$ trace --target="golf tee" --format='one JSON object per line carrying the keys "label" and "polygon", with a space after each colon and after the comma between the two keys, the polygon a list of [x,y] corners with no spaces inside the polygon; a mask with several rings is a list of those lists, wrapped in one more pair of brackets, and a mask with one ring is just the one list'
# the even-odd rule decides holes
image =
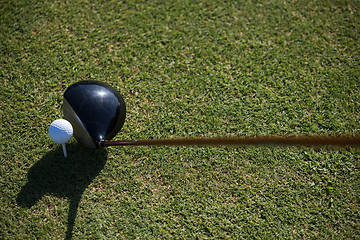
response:
{"label": "golf tee", "polygon": [[65,159],[66,157],[67,159],[67,153],[65,143],[62,144],[62,146]]}

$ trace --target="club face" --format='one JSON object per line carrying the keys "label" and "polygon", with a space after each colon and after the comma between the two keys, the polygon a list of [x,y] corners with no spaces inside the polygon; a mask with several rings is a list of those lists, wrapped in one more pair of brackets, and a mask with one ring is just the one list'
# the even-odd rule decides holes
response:
{"label": "club face", "polygon": [[98,147],[100,142],[106,140],[111,140],[117,134],[124,124],[126,113],[126,109],[124,101],[121,95],[113,88],[109,85],[98,81],[80,81],[68,87],[64,94],[64,102],[63,106],[64,118],[68,120],[73,125],[74,131],[74,136],[83,146],[90,148],[94,148]]}

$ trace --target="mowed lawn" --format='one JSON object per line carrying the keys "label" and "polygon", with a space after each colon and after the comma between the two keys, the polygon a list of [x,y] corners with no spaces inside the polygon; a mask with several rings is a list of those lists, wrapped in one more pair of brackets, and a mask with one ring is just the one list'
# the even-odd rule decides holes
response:
{"label": "mowed lawn", "polygon": [[69,85],[82,80],[95,80],[108,83],[119,91],[126,101],[127,113],[125,124],[115,139],[141,139],[277,135],[282,136],[307,135],[360,136],[360,54],[359,49],[360,1],[277,1],[197,1],[121,1],[65,0],[37,1],[6,0],[0,2],[0,148],[0,239],[287,239],[357,239],[360,235],[360,148],[251,147],[113,147],[93,150],[84,148],[73,139],[67,144],[68,158],[63,158],[61,146],[51,142],[47,132],[50,122],[62,116],[63,93]]}

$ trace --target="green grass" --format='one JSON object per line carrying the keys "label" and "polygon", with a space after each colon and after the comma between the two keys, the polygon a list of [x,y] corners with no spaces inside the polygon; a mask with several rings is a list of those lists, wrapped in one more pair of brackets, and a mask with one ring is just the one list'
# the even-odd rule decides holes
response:
{"label": "green grass", "polygon": [[116,139],[278,135],[337,135],[358,136],[360,132],[360,56],[359,52],[360,6],[359,1],[155,1],[31,1],[7,0],[0,3],[0,104],[1,108],[0,181],[0,238],[9,239],[143,239],[300,239],[355,239],[360,235],[360,150],[347,148],[253,147],[117,147],[100,150],[87,150],[72,140],[68,147],[69,158],[64,159],[60,147],[51,142],[47,134],[48,125],[55,119],[62,117],[62,95],[69,85],[81,80],[97,80],[109,83],[124,96],[127,106],[126,122]]}

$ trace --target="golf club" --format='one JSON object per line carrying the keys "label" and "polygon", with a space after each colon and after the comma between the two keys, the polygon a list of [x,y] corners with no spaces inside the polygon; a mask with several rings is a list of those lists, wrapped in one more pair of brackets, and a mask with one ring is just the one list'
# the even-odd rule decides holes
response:
{"label": "golf club", "polygon": [[126,113],[126,108],[124,100],[117,90],[105,83],[96,81],[80,81],[68,87],[64,94],[63,110],[64,118],[70,122],[73,126],[74,132],[74,136],[78,142],[88,148],[94,148],[114,146],[162,146],[166,145],[171,146],[177,145],[181,146],[198,145],[220,146],[225,145],[234,145],[238,146],[255,145],[294,145],[311,147],[315,146],[360,147],[360,137],[306,136],[270,136],[248,137],[210,138],[200,138],[162,139],[131,140],[117,141],[110,141],[120,130],[124,124]]}
{"label": "golf club", "polygon": [[74,132],[73,134],[77,141],[88,148],[95,148],[99,147],[99,143],[103,141],[112,139],[117,134],[124,124],[126,113],[126,109],[124,101],[121,95],[112,87],[108,84],[96,81],[82,81],[71,85],[66,90],[64,94],[63,107],[64,118],[70,122],[73,126]]}

